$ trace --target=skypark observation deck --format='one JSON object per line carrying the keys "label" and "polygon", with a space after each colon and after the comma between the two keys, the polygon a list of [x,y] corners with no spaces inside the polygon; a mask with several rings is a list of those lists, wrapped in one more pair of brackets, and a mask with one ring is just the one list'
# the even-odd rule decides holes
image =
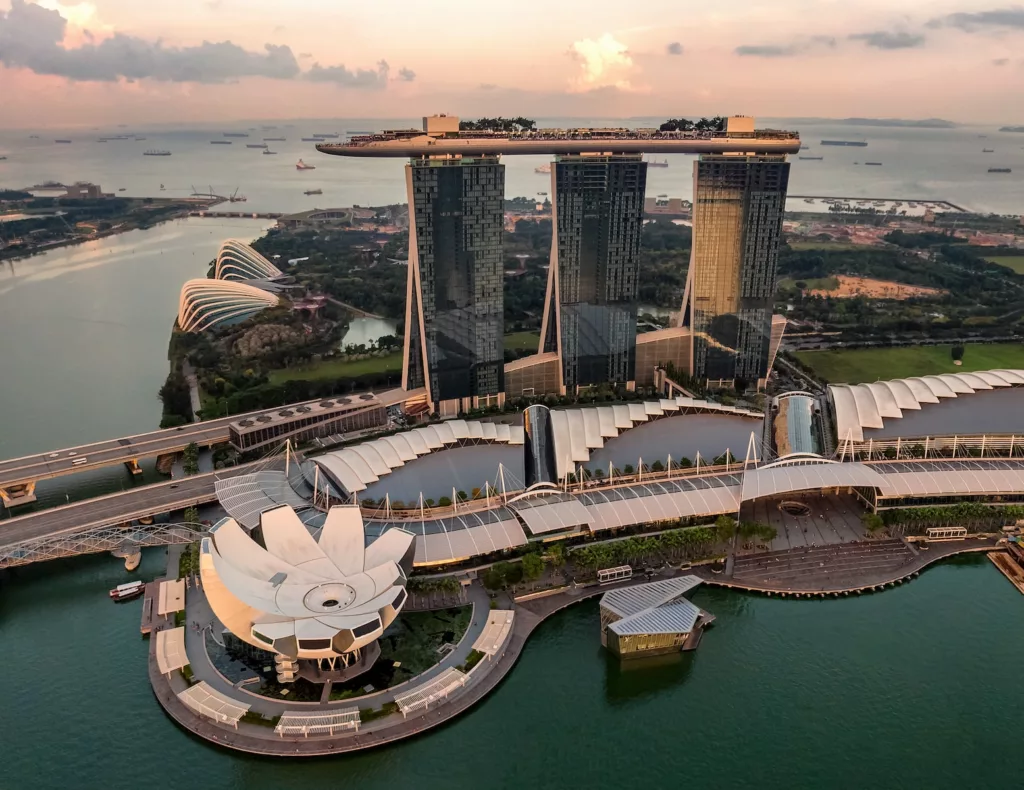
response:
{"label": "skypark observation deck", "polygon": [[[730,119],[729,131],[719,132],[661,132],[655,129],[547,129],[517,132],[463,131],[434,131],[429,128],[432,118],[427,118],[423,129],[388,130],[372,135],[356,136],[344,143],[326,143],[315,146],[319,152],[339,156],[412,158],[426,156],[540,155],[595,153],[710,154],[796,154],[800,147],[799,133],[779,130],[753,130],[751,119]],[[736,120],[748,122],[736,125]]]}

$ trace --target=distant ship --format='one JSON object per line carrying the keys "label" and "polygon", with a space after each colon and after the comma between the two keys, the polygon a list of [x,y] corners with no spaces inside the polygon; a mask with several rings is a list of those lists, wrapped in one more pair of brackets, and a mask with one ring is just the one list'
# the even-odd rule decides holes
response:
{"label": "distant ship", "polygon": [[654,167],[665,168],[669,167],[669,163],[665,160],[645,160],[649,167]]}
{"label": "distant ship", "polygon": [[61,144],[70,144],[72,141],[69,139],[57,139],[54,143]]}
{"label": "distant ship", "polygon": [[809,150],[809,146],[804,145],[800,145],[800,150]]}
{"label": "distant ship", "polygon": [[170,156],[172,152],[165,150],[148,150],[144,152],[144,156]]}
{"label": "distant ship", "polygon": [[246,148],[259,149],[265,149],[269,147],[264,143],[254,143],[252,144],[246,144]]}
{"label": "distant ship", "polygon": [[145,593],[145,584],[140,581],[134,581],[126,584],[119,585],[109,591],[109,597],[116,602],[129,600]]}
{"label": "distant ship", "polygon": [[231,145],[233,141],[227,140],[212,140],[209,144],[224,145]]}
{"label": "distant ship", "polygon": [[144,137],[135,137],[135,141],[144,141],[147,139]]}
{"label": "distant ship", "polygon": [[4,161],[8,158],[7,157],[6,155],[0,155],[0,161]]}
{"label": "distant ship", "polygon": [[335,139],[339,138],[339,134],[335,133],[330,134],[314,134],[313,137],[320,139]]}
{"label": "distant ship", "polygon": [[315,166],[305,164],[301,158],[296,165],[296,170],[311,170],[316,169]]}
{"label": "distant ship", "polygon": [[821,140],[820,145],[833,146],[863,147],[867,147],[868,143],[864,141],[827,140]]}
{"label": "distant ship", "polygon": [[118,189],[118,192],[122,192],[126,191],[126,188],[122,188],[124,187]]}
{"label": "distant ship", "polygon": [[39,135],[31,135],[30,134],[29,139],[39,139]]}
{"label": "distant ship", "polygon": [[321,142],[321,138],[315,137],[305,137],[300,139],[304,142]]}
{"label": "distant ship", "polygon": [[1012,172],[1011,168],[1006,168],[995,167],[987,169],[989,173],[1010,173]]}
{"label": "distant ship", "polygon": [[994,149],[990,149],[986,148],[982,150],[982,153],[993,153],[994,151]]}
{"label": "distant ship", "polygon": [[282,141],[286,141],[287,138],[283,137],[266,137],[262,139],[266,142],[270,142],[272,141],[277,142]]}
{"label": "distant ship", "polygon": [[822,161],[824,157],[820,156],[799,156],[798,158],[801,160],[818,161]]}
{"label": "distant ship", "polygon": [[867,166],[882,166],[883,163],[879,162],[865,162],[866,167]]}
{"label": "distant ship", "polygon": [[552,167],[550,163],[545,163],[535,168],[535,173],[542,174],[550,174]]}
{"label": "distant ship", "polygon": [[248,133],[236,132],[232,132],[230,133],[223,133],[223,137],[245,138],[249,136]]}
{"label": "distant ship", "polygon": [[303,193],[306,195],[319,195],[323,194],[322,189],[317,189],[307,190]]}
{"label": "distant ship", "polygon": [[162,182],[159,186],[160,191],[164,191],[165,189],[164,183],[163,185]]}
{"label": "distant ship", "polygon": [[263,155],[277,155],[277,153],[278,152],[267,149],[266,149],[262,151]]}

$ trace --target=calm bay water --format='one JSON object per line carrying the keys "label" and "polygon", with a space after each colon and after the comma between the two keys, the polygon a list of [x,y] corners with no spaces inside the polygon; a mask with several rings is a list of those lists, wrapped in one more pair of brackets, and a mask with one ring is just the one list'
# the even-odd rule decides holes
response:
{"label": "calm bay water", "polygon": [[[119,560],[96,557],[9,573],[0,590],[0,632],[7,671],[0,673],[0,738],[5,754],[0,788],[173,788],[191,785],[241,789],[350,785],[362,788],[539,787],[645,787],[816,788],[1019,787],[1019,764],[1013,745],[1024,697],[1017,675],[1024,644],[1019,595],[983,556],[953,561],[930,570],[912,583],[876,595],[830,601],[784,601],[709,589],[698,589],[693,600],[719,618],[694,656],[623,670],[599,648],[597,603],[580,603],[543,624],[504,683],[469,714],[426,736],[364,755],[295,763],[250,758],[214,749],[182,732],[164,715],[147,686],[145,643],[138,637],[139,603],[112,605],[105,590],[126,578]],[[141,575],[148,578],[161,571],[160,551],[145,557]]]}
{"label": "calm bay water", "polygon": [[[0,164],[0,186],[24,187],[50,180],[67,183],[84,179],[100,184],[109,192],[123,187],[130,196],[187,196],[194,189],[230,196],[236,189],[249,200],[231,208],[258,211],[297,211],[314,208],[406,202],[402,160],[346,159],[318,154],[313,143],[300,140],[315,133],[344,132],[420,126],[420,118],[303,120],[262,132],[257,121],[204,127],[135,129],[147,139],[95,142],[99,137],[128,131],[110,129],[37,132],[41,139],[29,139],[32,130],[0,132],[0,152],[9,158]],[[821,161],[793,160],[790,193],[853,197],[946,199],[971,210],[1015,214],[1024,213],[1024,135],[998,132],[995,127],[965,127],[954,129],[926,129],[863,127],[765,118],[758,121],[759,126],[797,129],[810,149],[803,154],[826,157]],[[505,156],[507,196],[532,196],[551,191],[550,176],[535,173],[535,168],[551,159],[543,156]],[[688,198],[692,195],[692,156],[668,155],[669,167],[648,169],[648,194]],[[663,118],[609,119],[550,119],[537,119],[540,126],[656,126]],[[263,137],[288,137],[287,141],[268,143],[279,155],[265,157],[260,149],[246,149],[246,143],[260,142]],[[822,139],[867,140],[868,148],[819,147]],[[210,145],[226,131],[247,132],[250,138],[234,138],[232,145]],[[171,157],[143,157],[146,149],[172,150]],[[1012,167],[1012,174],[989,175],[990,166]],[[317,169],[298,172],[294,166],[299,158]],[[70,145],[54,145],[56,138],[73,139]],[[882,161],[883,167],[865,167],[864,161]],[[305,190],[321,188],[323,195],[307,196]]]}

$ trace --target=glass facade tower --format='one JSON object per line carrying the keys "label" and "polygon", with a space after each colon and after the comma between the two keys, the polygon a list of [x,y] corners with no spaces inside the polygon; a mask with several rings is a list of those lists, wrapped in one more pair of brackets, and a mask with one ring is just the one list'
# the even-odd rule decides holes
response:
{"label": "glass facade tower", "polygon": [[[407,297],[403,385],[407,390],[426,386],[428,399],[434,404],[495,396],[503,391],[503,271],[504,167],[494,155],[471,158],[426,158],[412,160],[405,170],[410,208],[409,275]],[[470,409],[477,401],[469,401],[463,406]]]}
{"label": "glass facade tower", "polygon": [[640,155],[561,155],[552,167],[554,228],[541,350],[560,353],[563,391],[572,393],[583,387],[609,382],[624,383],[634,381],[638,276],[647,166]]}
{"label": "glass facade tower", "polygon": [[694,165],[693,244],[689,276],[690,322],[693,337],[692,370],[694,377],[710,382],[760,386],[768,375],[769,347],[779,251],[790,166],[783,155],[704,155]]}

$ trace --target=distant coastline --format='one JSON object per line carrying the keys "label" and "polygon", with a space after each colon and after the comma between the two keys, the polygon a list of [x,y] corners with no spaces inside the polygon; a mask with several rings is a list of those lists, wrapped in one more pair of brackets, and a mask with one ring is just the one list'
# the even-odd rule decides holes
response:
{"label": "distant coastline", "polygon": [[838,123],[846,125],[900,128],[918,128],[947,129],[958,128],[958,124],[947,120],[934,118],[918,120],[858,118],[839,119]]}
{"label": "distant coastline", "polygon": [[1004,126],[999,129],[1000,132],[1024,133],[1024,126]]}

